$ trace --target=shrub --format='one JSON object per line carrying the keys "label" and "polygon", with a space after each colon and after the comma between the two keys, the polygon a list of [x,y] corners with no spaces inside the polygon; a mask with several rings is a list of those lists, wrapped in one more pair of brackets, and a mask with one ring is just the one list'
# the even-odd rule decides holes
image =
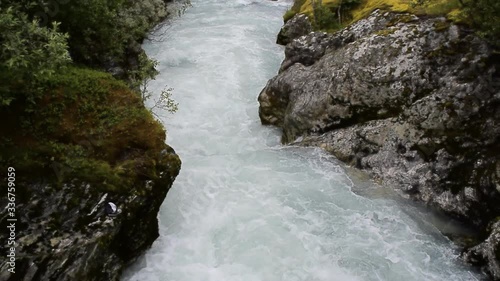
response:
{"label": "shrub", "polygon": [[494,46],[498,49],[500,46],[500,1],[496,0],[472,0],[465,3],[466,10],[471,18],[474,26],[479,30],[479,34],[487,40]]}
{"label": "shrub", "polygon": [[323,5],[321,0],[317,1],[314,1],[313,4],[314,26],[316,29],[323,30],[332,30],[337,29],[339,28],[339,24],[335,15],[330,8],[324,5]]}
{"label": "shrub", "polygon": [[[40,27],[38,22],[28,20],[28,16],[14,8],[0,8],[0,40],[1,44],[0,59],[0,72],[4,80],[0,89],[0,106],[7,106],[16,98],[23,96],[32,102],[34,97],[25,93],[26,84],[31,84],[41,79],[46,79],[56,71],[70,62],[67,43],[68,35],[58,32],[59,23],[54,23],[53,28]],[[15,87],[22,87],[23,91],[14,91]]]}

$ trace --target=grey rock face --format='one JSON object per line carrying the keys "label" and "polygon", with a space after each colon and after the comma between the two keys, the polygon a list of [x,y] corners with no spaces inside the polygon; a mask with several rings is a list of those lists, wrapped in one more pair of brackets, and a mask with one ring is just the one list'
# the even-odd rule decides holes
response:
{"label": "grey rock face", "polygon": [[[343,161],[367,172],[384,184],[401,190],[408,196],[422,201],[449,214],[485,229],[487,224],[500,213],[499,199],[500,109],[500,79],[498,71],[498,60],[483,41],[463,29],[440,18],[420,19],[410,14],[395,14],[375,11],[372,15],[335,34],[313,33],[296,39],[286,47],[286,57],[277,76],[270,80],[259,96],[261,123],[279,126],[283,129],[282,142],[322,147]],[[500,269],[496,263],[489,262],[488,255],[475,255],[484,257],[482,261],[487,262],[493,275]]]}
{"label": "grey rock face", "polygon": [[[122,268],[145,251],[159,235],[157,217],[159,209],[165,197],[180,169],[180,160],[173,150],[165,144],[166,149],[159,155],[155,156],[156,170],[152,171],[145,167],[137,167],[138,171],[145,174],[153,172],[159,175],[156,179],[140,179],[131,186],[122,186],[123,190],[105,190],[101,187],[83,182],[69,181],[58,187],[40,183],[17,189],[19,194],[23,192],[28,200],[16,204],[19,218],[16,227],[16,250],[15,275],[8,272],[9,265],[7,259],[2,259],[0,266],[0,280],[17,280],[32,281],[59,280],[63,281],[70,280],[105,281],[120,280]],[[111,217],[105,211],[106,202],[113,202],[121,210]]]}
{"label": "grey rock face", "polygon": [[310,22],[307,16],[302,14],[298,14],[294,16],[294,17],[287,21],[278,34],[277,43],[282,45],[286,45],[291,42],[295,39],[299,37],[307,34],[312,31],[312,27]]}

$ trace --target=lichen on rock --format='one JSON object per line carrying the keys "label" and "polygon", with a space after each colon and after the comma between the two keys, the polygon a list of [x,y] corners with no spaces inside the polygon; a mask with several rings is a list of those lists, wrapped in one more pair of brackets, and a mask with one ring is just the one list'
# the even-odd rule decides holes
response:
{"label": "lichen on rock", "polygon": [[[400,190],[407,196],[412,197],[475,226],[482,231],[500,213],[497,169],[499,161],[500,143],[500,83],[497,60],[494,53],[484,41],[463,28],[440,17],[420,17],[410,14],[398,14],[376,10],[369,16],[334,34],[316,32],[297,38],[287,45],[285,52],[286,57],[277,76],[271,79],[259,95],[260,115],[263,124],[277,125],[283,129],[282,142],[322,147],[346,163],[366,171],[382,183]],[[487,264],[493,276],[500,268],[488,258],[491,254],[477,254],[478,259]]]}

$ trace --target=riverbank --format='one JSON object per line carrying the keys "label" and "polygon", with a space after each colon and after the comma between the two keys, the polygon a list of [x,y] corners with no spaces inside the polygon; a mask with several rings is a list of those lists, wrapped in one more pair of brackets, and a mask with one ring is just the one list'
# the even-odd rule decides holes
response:
{"label": "riverbank", "polygon": [[[158,211],[180,169],[181,162],[174,150],[165,143],[166,131],[144,104],[147,93],[138,91],[143,83],[156,75],[155,63],[146,56],[140,45],[150,29],[164,20],[169,13],[165,2],[157,0],[134,1],[136,2],[110,1],[107,6],[98,1],[55,3],[56,6],[22,5],[16,1],[5,1],[0,5],[2,17],[0,36],[2,44],[0,72],[2,78],[0,116],[5,121],[1,124],[0,167],[9,167],[9,177],[14,177],[7,196],[1,196],[0,205],[16,212],[3,213],[2,220],[14,224],[12,243],[1,244],[2,252],[14,253],[0,265],[0,280],[119,280],[123,268],[147,249],[158,236]],[[7,177],[6,169],[0,175]]]}
{"label": "riverbank", "polygon": [[[494,49],[465,26],[457,25],[443,17],[420,17],[412,14],[392,13],[379,10],[336,33],[310,32],[312,28],[308,21],[292,18],[283,34],[305,35],[288,44],[285,51],[286,57],[277,76],[271,79],[259,96],[261,120],[263,124],[275,125],[283,129],[282,142],[297,145],[321,147],[345,163],[365,171],[382,184],[400,190],[403,196],[418,200],[476,227],[480,241],[469,240],[463,254],[465,261],[481,266],[497,281],[500,277],[498,254],[500,247],[497,241],[499,185],[499,147],[500,119],[498,115],[499,93],[498,65]],[[293,24],[301,25],[294,29]]]}

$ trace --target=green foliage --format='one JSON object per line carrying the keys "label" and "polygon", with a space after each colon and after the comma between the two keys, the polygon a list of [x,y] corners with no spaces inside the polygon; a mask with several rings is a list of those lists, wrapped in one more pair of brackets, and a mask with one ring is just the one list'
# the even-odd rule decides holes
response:
{"label": "green foliage", "polygon": [[[0,40],[1,44],[0,57],[0,72],[4,80],[0,89],[0,106],[8,106],[15,98],[19,98],[12,87],[21,86],[26,87],[26,84],[32,84],[41,79],[46,79],[51,76],[54,72],[68,64],[71,60],[69,54],[67,44],[68,34],[59,33],[57,29],[59,24],[55,22],[52,28],[40,27],[37,21],[29,21],[27,15],[13,8],[0,8]],[[32,101],[33,96],[24,96]],[[25,88],[24,90],[16,93],[18,94],[24,94]]]}
{"label": "green foliage", "polygon": [[133,42],[142,40],[150,29],[166,15],[165,3],[161,0],[128,1],[124,0],[87,0],[85,1],[73,1],[67,4],[59,5],[59,11],[50,19],[61,22],[61,29],[70,35],[69,44],[72,55],[75,61],[89,65],[102,66],[127,64],[127,55],[140,52],[140,47],[134,46]]}
{"label": "green foliage", "polygon": [[155,110],[163,110],[168,112],[172,114],[178,111],[178,103],[173,100],[172,95],[173,88],[164,88],[157,99],[154,99],[152,93],[146,89],[145,84],[142,91],[142,98],[144,102],[149,102],[147,101],[152,100],[152,106],[148,108],[150,112],[158,118],[160,117],[155,112]]}
{"label": "green foliage", "polygon": [[158,73],[156,69],[158,62],[154,60],[149,58],[143,51],[138,56],[138,68],[130,70],[128,76],[130,84],[133,89],[140,89],[142,93],[145,86],[149,81],[154,79]]}
{"label": "green foliage", "polygon": [[75,61],[94,64],[99,64],[104,56],[108,56],[112,57],[119,56],[123,53],[123,44],[126,36],[124,32],[117,32],[115,26],[117,21],[119,20],[118,13],[119,8],[123,5],[124,0],[112,0],[108,1],[94,0],[88,0],[86,1],[73,1],[65,5],[59,5],[60,11],[54,15],[54,19],[62,23],[61,26],[62,30],[70,34],[70,38],[69,43],[72,51],[72,55]]}
{"label": "green foliage", "polygon": [[348,0],[330,1],[326,4],[323,3],[323,0],[311,0],[312,11],[312,15],[314,20],[313,25],[316,29],[331,32],[338,30],[344,26],[347,21],[351,19],[350,12],[353,9],[362,1],[360,0]]}
{"label": "green foliage", "polygon": [[[142,100],[145,104],[151,101],[152,105],[148,109],[150,113],[154,115],[158,118],[160,117],[155,112],[155,110],[163,110],[168,112],[172,114],[178,111],[178,104],[173,100],[172,95],[173,88],[169,88],[165,87],[162,91],[157,99],[153,99],[153,93],[147,89],[147,85],[153,78],[148,78],[144,80],[140,86],[140,91]],[[156,66],[156,61],[153,61],[155,64]]]}
{"label": "green foliage", "polygon": [[165,131],[144,106],[141,98],[122,81],[114,79],[110,74],[83,68],[69,67],[63,72],[54,73],[51,78],[41,81],[39,85],[43,92],[32,108],[37,110],[25,110],[28,105],[17,101],[11,106],[10,111],[0,111],[0,118],[8,117],[10,122],[2,127],[2,135],[10,137],[0,142],[0,163],[9,163],[33,178],[51,179],[55,182],[63,183],[73,179],[91,183],[98,183],[103,189],[115,190],[123,186],[131,186],[132,182],[144,177],[152,179],[156,177],[154,157],[158,156],[164,147]]}
{"label": "green foliage", "polygon": [[67,48],[67,41],[68,35],[60,33],[56,30],[60,23],[55,23],[53,28],[41,28],[36,21],[29,21],[26,15],[10,8],[8,9],[0,9],[0,38],[2,45],[0,56],[2,62],[2,66],[7,68],[10,71],[26,73],[36,76],[49,75],[57,68],[64,65],[70,61],[69,54]]}
{"label": "green foliage", "polygon": [[[3,0],[0,6],[0,119],[10,121],[0,124],[0,166],[12,165],[29,181],[63,184],[73,181],[92,183],[102,189],[117,192],[124,186],[133,187],[137,181],[142,185],[144,179],[156,180],[161,153],[165,148],[165,131],[145,107],[138,90],[143,82],[154,78],[156,62],[148,58],[140,47],[139,41],[143,39],[150,28],[166,15],[164,0],[129,1],[125,0],[47,1],[28,1]],[[171,98],[171,90],[167,88],[158,101],[158,106],[173,112],[178,106]],[[103,69],[117,66],[123,69],[128,83],[113,78],[110,74],[81,66]],[[59,4],[54,11],[54,3]],[[71,59],[79,65],[71,63]]]}
{"label": "green foliage", "polygon": [[[471,25],[477,29],[479,35],[481,36],[491,43],[495,48],[500,48],[500,1],[494,0],[459,0],[461,8],[465,13],[467,17],[466,21]],[[420,6],[433,4],[432,0],[415,0],[415,4]],[[451,4],[454,1],[450,1]]]}
{"label": "green foliage", "polygon": [[321,30],[331,30],[338,29],[339,25],[338,23],[335,15],[330,8],[324,5],[323,5],[321,0],[317,0],[319,1],[313,1],[314,26],[316,29]]}

